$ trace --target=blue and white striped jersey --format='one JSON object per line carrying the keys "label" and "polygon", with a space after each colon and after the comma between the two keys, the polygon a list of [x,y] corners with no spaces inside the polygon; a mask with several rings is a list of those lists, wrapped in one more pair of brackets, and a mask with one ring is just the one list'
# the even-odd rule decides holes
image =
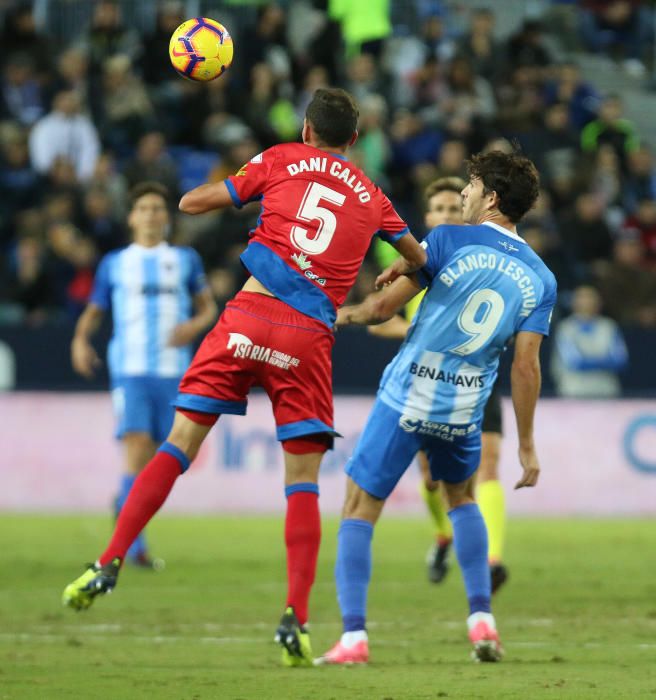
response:
{"label": "blue and white striped jersey", "polygon": [[419,274],[420,281],[428,287],[405,341],[397,355],[384,372],[379,392],[380,399],[409,418],[453,425],[477,424],[481,421],[483,410],[496,378],[499,356],[512,336],[519,331],[531,331],[548,336],[551,313],[556,300],[556,279],[539,257],[519,236],[495,224],[486,223],[474,226],[441,225],[432,230],[422,244],[426,249],[428,261]]}
{"label": "blue and white striped jersey", "polygon": [[111,309],[113,317],[113,335],[108,348],[108,367],[113,378],[132,376],[181,377],[191,361],[191,347],[169,347],[168,341],[175,326],[193,316],[193,296],[207,286],[200,257],[193,249],[168,245],[164,243],[149,248],[134,243],[124,248],[108,253],[99,264],[90,301],[104,310]]}

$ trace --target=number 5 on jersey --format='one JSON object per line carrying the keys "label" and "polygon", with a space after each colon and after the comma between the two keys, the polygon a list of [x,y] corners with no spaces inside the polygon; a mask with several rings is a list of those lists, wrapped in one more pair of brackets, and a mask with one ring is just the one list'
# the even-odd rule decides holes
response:
{"label": "number 5 on jersey", "polygon": [[326,251],[334,235],[337,223],[335,214],[330,210],[319,205],[322,199],[336,206],[343,206],[346,196],[314,181],[308,185],[298,211],[297,219],[308,224],[317,219],[319,223],[316,233],[311,237],[307,229],[297,225],[292,226],[290,237],[293,244],[305,253],[317,255]]}

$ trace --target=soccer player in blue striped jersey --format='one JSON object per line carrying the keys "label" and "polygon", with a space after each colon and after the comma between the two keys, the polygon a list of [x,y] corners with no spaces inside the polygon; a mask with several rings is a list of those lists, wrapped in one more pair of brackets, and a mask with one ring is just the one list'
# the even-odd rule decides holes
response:
{"label": "soccer player in blue striped jersey", "polygon": [[317,662],[330,664],[367,663],[369,655],[366,621],[366,600],[371,571],[371,538],[383,505],[418,450],[426,451],[433,479],[443,481],[454,533],[454,545],[464,580],[470,611],[467,625],[475,659],[482,661],[500,661],[502,649],[490,607],[487,530],[474,497],[474,476],[480,461],[482,414],[497,374],[499,357],[511,337],[515,339],[511,374],[512,394],[519,439],[519,459],[524,472],[515,488],[535,486],[540,470],[533,437],[533,418],[540,387],[539,347],[547,333],[556,296],[556,282],[551,272],[516,232],[516,224],[533,205],[538,197],[539,177],[533,164],[521,155],[494,151],[473,157],[469,164],[470,183],[463,190],[463,219],[469,226],[445,225],[434,228],[423,241],[429,261],[417,274],[407,276],[403,261],[396,261],[378,277],[378,284],[387,286],[358,305],[340,309],[336,325],[381,323],[391,317],[423,288],[428,288],[402,347],[384,372],[376,401],[354,452],[346,466],[347,490],[339,536],[335,575],[343,625],[341,640]]}
{"label": "soccer player in blue striped jersey", "polygon": [[[121,477],[116,504],[118,512],[123,505],[137,475],[154,455],[157,447],[167,436],[173,421],[174,409],[171,403],[176,398],[179,381],[191,361],[191,342],[215,320],[217,309],[206,283],[200,258],[194,249],[170,245],[165,241],[170,225],[167,189],[158,183],[146,181],[133,188],[128,223],[134,241],[124,248],[108,253],[99,263],[90,300],[77,323],[71,349],[73,368],[89,379],[101,362],[90,341],[106,311],[112,311],[113,335],[108,348],[108,363],[113,404],[117,422],[116,436],[124,445],[125,471]],[[151,568],[159,562],[150,557],[142,532],[128,551],[128,562]]]}

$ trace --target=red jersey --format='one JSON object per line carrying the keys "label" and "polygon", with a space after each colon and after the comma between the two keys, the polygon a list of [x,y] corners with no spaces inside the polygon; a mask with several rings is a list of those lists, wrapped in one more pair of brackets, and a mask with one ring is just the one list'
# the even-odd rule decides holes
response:
{"label": "red jersey", "polygon": [[389,242],[395,242],[408,232],[408,226],[398,215],[386,195],[343,156],[331,153],[303,144],[290,143],[273,147],[256,156],[225,182],[236,207],[251,201],[261,200],[262,210],[248,246],[241,259],[247,270],[277,297],[299,311],[332,327],[336,316],[336,308],[342,304],[354,282],[373,236],[377,235]]}

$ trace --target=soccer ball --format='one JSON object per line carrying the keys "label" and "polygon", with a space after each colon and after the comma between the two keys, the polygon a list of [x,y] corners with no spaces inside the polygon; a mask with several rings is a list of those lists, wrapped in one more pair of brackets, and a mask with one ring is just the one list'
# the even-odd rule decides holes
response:
{"label": "soccer ball", "polygon": [[218,77],[230,66],[233,56],[233,44],[231,36],[224,26],[214,20],[200,17],[188,20],[183,23],[173,32],[169,46],[169,56],[174,69],[184,78],[203,82],[212,80]]}

